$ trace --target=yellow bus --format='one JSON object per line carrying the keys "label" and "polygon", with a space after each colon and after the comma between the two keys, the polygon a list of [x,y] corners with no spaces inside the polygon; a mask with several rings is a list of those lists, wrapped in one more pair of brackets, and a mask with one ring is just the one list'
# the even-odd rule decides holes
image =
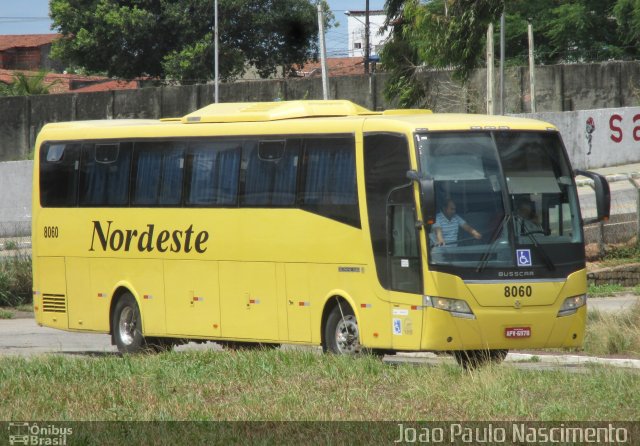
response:
{"label": "yellow bus", "polygon": [[[586,280],[582,220],[572,171],[557,128],[543,122],[499,116],[435,114],[425,110],[370,111],[352,103],[340,100],[213,104],[179,119],[84,121],[46,124],[37,138],[34,161],[32,229],[35,316],[39,324],[64,330],[110,334],[121,353],[166,348],[187,341],[214,341],[228,346],[294,344],[321,345],[325,351],[346,354],[361,352],[452,351],[461,364],[503,359],[509,349],[581,346],[586,314]],[[599,219],[608,217],[608,185],[599,175],[584,173],[595,180]]]}

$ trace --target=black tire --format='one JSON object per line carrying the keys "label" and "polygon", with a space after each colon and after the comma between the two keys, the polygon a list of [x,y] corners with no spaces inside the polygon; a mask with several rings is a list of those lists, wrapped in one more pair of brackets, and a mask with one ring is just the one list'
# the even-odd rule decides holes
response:
{"label": "black tire", "polygon": [[508,350],[500,349],[496,349],[492,350],[476,350],[454,351],[453,354],[458,364],[466,370],[472,370],[490,363],[495,364],[501,363],[505,358],[508,353]]}
{"label": "black tire", "polygon": [[114,340],[120,353],[138,353],[146,350],[147,346],[142,331],[141,315],[135,298],[129,293],[125,293],[119,299],[115,306],[112,321],[112,331]]}
{"label": "black tire", "polygon": [[326,352],[345,355],[351,355],[360,353],[363,349],[360,343],[359,332],[357,321],[353,311],[349,305],[341,301],[331,310],[325,325],[323,350]]}

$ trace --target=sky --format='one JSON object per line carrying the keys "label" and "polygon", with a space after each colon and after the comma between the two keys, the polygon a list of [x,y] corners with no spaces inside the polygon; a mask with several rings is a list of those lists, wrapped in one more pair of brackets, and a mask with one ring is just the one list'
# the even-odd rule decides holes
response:
{"label": "sky", "polygon": [[[51,21],[48,16],[48,6],[49,0],[0,0],[0,34],[40,34],[51,33]],[[365,10],[365,0],[327,0],[339,25],[339,26],[328,31],[326,37],[327,54],[329,57],[346,56],[348,39],[347,34],[347,18],[344,13],[348,10]],[[370,0],[370,10],[383,9],[384,0]]]}

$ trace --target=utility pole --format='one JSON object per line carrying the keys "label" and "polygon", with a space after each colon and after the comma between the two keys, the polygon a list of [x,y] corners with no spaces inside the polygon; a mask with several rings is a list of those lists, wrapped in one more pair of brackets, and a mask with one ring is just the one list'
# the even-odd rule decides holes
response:
{"label": "utility pole", "polygon": [[494,61],[494,34],[493,23],[490,23],[488,27],[486,40],[487,42],[486,54],[487,64],[487,85],[486,106],[487,114],[491,115],[495,114],[494,93],[494,78],[495,74]]}
{"label": "utility pole", "polygon": [[319,37],[320,44],[321,62],[322,75],[323,95],[323,100],[328,100],[328,78],[326,60],[325,33],[324,35],[324,16],[321,2],[318,2],[317,7],[318,15]]}
{"label": "utility pole", "polygon": [[215,93],[214,95],[215,103],[219,103],[219,51],[218,44],[219,46],[218,23],[218,0],[214,0],[214,85],[215,83],[214,89]]}
{"label": "utility pole", "polygon": [[503,9],[500,20],[500,114],[503,115],[505,111],[504,102],[504,92],[505,88],[504,75],[505,47],[505,14]]}
{"label": "utility pole", "polygon": [[528,26],[528,33],[529,55],[529,66],[530,88],[530,96],[531,112],[536,113],[535,81],[535,71],[534,48],[533,30],[532,28],[531,19],[529,19]]}
{"label": "utility pole", "polygon": [[370,70],[369,71],[370,48],[370,32],[369,9],[369,0],[366,0],[365,17],[365,37],[364,68],[365,74],[369,74]]}

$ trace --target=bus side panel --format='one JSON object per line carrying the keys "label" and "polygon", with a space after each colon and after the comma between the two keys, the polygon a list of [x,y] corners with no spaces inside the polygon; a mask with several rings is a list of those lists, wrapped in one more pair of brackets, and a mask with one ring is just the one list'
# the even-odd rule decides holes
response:
{"label": "bus side panel", "polygon": [[218,273],[218,262],[193,260],[166,260],[164,264],[164,274],[167,327],[167,333],[174,335],[218,337],[221,331]]}
{"label": "bus side panel", "polygon": [[309,282],[312,310],[311,318],[312,328],[312,343],[321,344],[322,314],[325,306],[332,303],[325,300],[336,295],[349,299],[354,306],[353,310],[357,318],[361,343],[366,347],[377,348],[392,348],[391,332],[390,307],[389,303],[378,297],[371,289],[371,273],[375,275],[375,269],[361,264],[346,264],[311,265]]}
{"label": "bus side panel", "polygon": [[[286,278],[286,300],[288,331],[288,340],[294,342],[311,342],[311,301],[309,291],[309,264],[285,264]],[[318,307],[318,302],[313,303]]]}
{"label": "bus side panel", "polygon": [[[129,289],[138,299],[143,325],[143,332],[145,336],[162,335],[166,334],[164,294],[164,284],[162,280],[163,270],[162,260],[152,259],[133,259],[129,260],[117,258],[90,258],[91,295],[97,295],[108,296],[104,299],[109,302],[118,287],[123,286]],[[102,310],[108,321],[109,314],[108,310],[110,305],[106,305]]]}
{"label": "bus side panel", "polygon": [[70,257],[66,257],[66,264],[68,297],[69,317],[69,328],[81,330],[87,330],[103,332],[109,332],[109,318],[110,298],[110,294],[100,294],[92,292],[91,281],[91,274],[90,265],[86,258]]}
{"label": "bus side panel", "polygon": [[46,326],[62,329],[68,329],[67,296],[65,270],[65,262],[63,257],[39,257],[37,260],[37,271],[38,277],[37,290],[41,299],[42,306],[40,310],[41,316],[38,321]]}
{"label": "bus side panel", "polygon": [[390,292],[391,298],[394,301],[390,306],[391,318],[389,328],[392,334],[392,348],[398,350],[419,350],[422,336],[423,312],[422,307],[418,305],[408,305],[395,302],[401,300],[399,296],[403,294],[398,292]]}
{"label": "bus side panel", "polygon": [[275,264],[270,262],[236,262],[222,261],[220,265],[220,293],[221,333],[224,338],[266,340],[279,340],[276,274]]}

